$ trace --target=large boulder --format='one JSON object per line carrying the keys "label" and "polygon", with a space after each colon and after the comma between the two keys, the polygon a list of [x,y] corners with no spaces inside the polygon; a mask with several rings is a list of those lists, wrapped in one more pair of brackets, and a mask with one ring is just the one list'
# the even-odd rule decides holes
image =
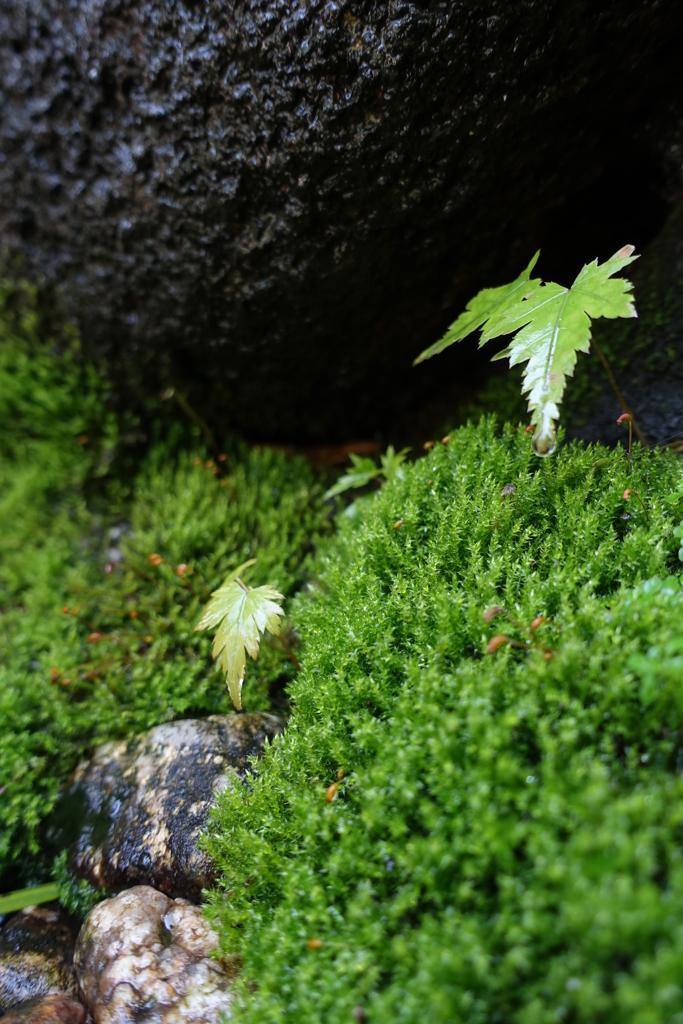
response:
{"label": "large boulder", "polygon": [[214,423],[222,413],[254,438],[327,438],[391,425],[431,398],[468,396],[475,378],[473,345],[411,372],[410,363],[477,288],[516,273],[539,243],[550,243],[543,271],[574,270],[600,247],[612,251],[627,241],[641,245],[663,220],[667,132],[680,113],[683,7],[674,0],[646,4],[633,0],[528,0],[523,4],[470,1],[458,4],[323,0],[285,4],[267,0],[5,0],[0,18],[0,236],[64,288],[91,349],[108,353],[127,378],[148,386],[183,382]]}

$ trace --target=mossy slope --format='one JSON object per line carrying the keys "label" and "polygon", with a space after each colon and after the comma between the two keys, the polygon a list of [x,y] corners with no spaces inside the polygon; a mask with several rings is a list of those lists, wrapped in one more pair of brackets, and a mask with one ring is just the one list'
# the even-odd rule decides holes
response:
{"label": "mossy slope", "polygon": [[[296,707],[287,732],[270,750],[249,788],[224,792],[209,843],[224,875],[213,908],[227,947],[239,950],[244,962],[243,1019],[261,1022],[435,1022],[683,1021],[683,824],[681,656],[683,600],[670,506],[662,499],[682,481],[674,455],[639,453],[628,476],[624,454],[564,446],[553,459],[537,460],[522,430],[464,427],[371,500],[363,501],[319,564],[320,586],[298,600],[297,619],[304,641],[304,671],[290,685]],[[486,625],[482,612],[496,602],[526,623],[543,613],[538,649],[485,651],[493,633],[525,634],[499,617]],[[648,512],[622,497],[627,486],[638,492]],[[344,773],[331,803],[325,791]],[[658,575],[669,582],[641,583]]]}

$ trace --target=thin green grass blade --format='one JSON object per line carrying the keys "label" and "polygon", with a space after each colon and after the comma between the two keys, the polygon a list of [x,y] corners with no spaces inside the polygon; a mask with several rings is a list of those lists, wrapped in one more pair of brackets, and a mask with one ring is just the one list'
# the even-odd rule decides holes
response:
{"label": "thin green grass blade", "polygon": [[57,899],[59,895],[59,886],[55,883],[47,883],[42,885],[15,891],[0,897],[0,914],[5,914],[15,912],[29,906],[50,902]]}

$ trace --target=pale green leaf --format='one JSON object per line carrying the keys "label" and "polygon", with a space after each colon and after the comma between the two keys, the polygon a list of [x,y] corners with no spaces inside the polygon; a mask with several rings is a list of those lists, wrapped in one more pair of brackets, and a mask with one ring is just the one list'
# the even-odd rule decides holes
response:
{"label": "pale green leaf", "polygon": [[380,475],[381,469],[373,464],[372,471],[348,473],[341,477],[325,494],[325,500],[334,497],[350,489],[359,489],[365,486]]}
{"label": "pale green leaf", "polygon": [[371,458],[359,456],[351,452],[350,459],[353,465],[353,471],[345,474],[326,492],[325,499],[330,499],[347,490],[362,488],[380,475],[382,471]]}
{"label": "pale green leaf", "polygon": [[244,587],[237,578],[246,567],[254,563],[253,558],[230,575],[223,585],[213,593],[196,630],[211,628],[218,625],[213,644],[213,658],[219,662],[224,672],[231,697],[237,709],[241,709],[241,692],[246,666],[246,652],[256,661],[259,652],[260,636],[266,629],[274,636],[280,635],[280,619],[285,613],[277,602],[285,598],[269,584],[252,589]]}
{"label": "pale green leaf", "polygon": [[257,559],[250,559],[239,566],[229,574],[220,588],[212,593],[212,598],[207,605],[200,621],[195,628],[195,631],[213,628],[217,626],[226,615],[226,602],[230,604],[231,583],[241,576],[245,569],[256,563]]}
{"label": "pale green leaf", "polygon": [[351,452],[349,457],[356,472],[368,472],[377,470],[376,464],[372,458],[357,455],[357,454]]}
{"label": "pale green leaf", "polygon": [[541,281],[534,279],[530,281],[530,275],[541,251],[537,251],[524,271],[513,282],[499,287],[483,289],[469,302],[465,310],[451,326],[442,338],[419,355],[413,366],[439,353],[454,343],[461,340],[495,316],[501,313],[531,290],[535,289]]}
{"label": "pale green leaf", "polygon": [[511,367],[526,361],[522,392],[528,395],[528,405],[535,427],[534,442],[538,454],[544,455],[555,449],[555,422],[559,417],[558,405],[562,399],[567,377],[573,374],[578,351],[589,351],[591,335],[591,319],[600,316],[615,318],[637,316],[631,294],[632,284],[623,278],[611,279],[613,275],[635,260],[632,246],[626,246],[600,266],[596,260],[582,269],[570,289],[550,282],[546,284],[535,283],[534,289],[493,316],[482,332],[481,344],[501,335],[517,332],[508,350]]}
{"label": "pale green leaf", "polygon": [[350,458],[353,464],[354,470],[341,477],[325,494],[325,498],[328,499],[351,489],[360,489],[382,475],[387,481],[402,474],[401,466],[405,460],[410,448],[406,448],[396,454],[393,445],[389,445],[385,453],[380,456],[381,465],[377,466],[372,459],[351,454]]}
{"label": "pale green leaf", "polygon": [[404,448],[400,452],[396,453],[392,444],[387,447],[386,453],[380,456],[381,464],[381,471],[387,481],[402,476],[402,465],[405,461],[410,448]]}

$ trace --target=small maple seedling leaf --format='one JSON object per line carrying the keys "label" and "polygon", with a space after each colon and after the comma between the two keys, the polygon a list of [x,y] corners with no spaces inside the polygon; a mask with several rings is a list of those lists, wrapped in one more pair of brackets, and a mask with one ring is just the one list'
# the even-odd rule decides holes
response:
{"label": "small maple seedling leaf", "polygon": [[251,559],[238,567],[213,594],[195,631],[217,627],[213,645],[213,658],[218,660],[225,674],[230,695],[236,708],[241,709],[241,692],[246,666],[246,651],[255,661],[259,652],[260,636],[266,629],[274,636],[280,636],[280,617],[285,615],[277,601],[284,600],[284,596],[269,585],[252,588],[245,587],[240,578],[242,572],[257,560]]}
{"label": "small maple seedling leaf", "polygon": [[361,489],[381,474],[381,468],[377,466],[373,459],[366,457],[360,457],[352,453],[350,459],[353,465],[353,470],[343,475],[325,494],[325,499],[332,498],[345,491],[354,488]]}
{"label": "small maple seedling leaf", "polygon": [[634,246],[626,245],[600,266],[597,259],[582,268],[571,288],[529,277],[539,253],[515,282],[497,289],[485,289],[475,297],[441,340],[421,354],[416,363],[428,358],[481,327],[480,347],[492,339],[507,334],[516,335],[509,347],[493,356],[494,360],[509,357],[511,367],[523,362],[527,363],[523,378],[522,393],[528,395],[528,407],[532,415],[534,450],[541,456],[550,454],[556,447],[556,423],[567,377],[573,374],[578,351],[588,352],[591,339],[591,320],[601,316],[609,318],[637,316],[633,302],[631,281],[612,276],[635,260]]}
{"label": "small maple seedling leaf", "polygon": [[475,330],[479,328],[493,317],[500,314],[511,305],[541,284],[540,279],[530,279],[530,275],[540,255],[540,250],[535,254],[526,268],[517,279],[508,284],[494,288],[483,289],[468,303],[465,310],[449,328],[442,338],[419,355],[412,365],[415,365],[441,352],[455,342],[462,340]]}
{"label": "small maple seedling leaf", "polygon": [[631,282],[622,278],[612,279],[613,275],[637,259],[633,246],[625,246],[600,266],[596,260],[584,266],[569,289],[551,282],[537,285],[535,289],[492,318],[482,332],[481,345],[500,335],[517,332],[510,346],[493,359],[509,357],[511,367],[526,361],[522,392],[528,395],[528,406],[535,427],[534,442],[538,454],[549,454],[555,447],[555,422],[559,417],[558,405],[562,400],[567,376],[573,375],[578,351],[588,352],[591,338],[591,320],[601,316],[612,318],[638,316],[633,303]]}
{"label": "small maple seedling leaf", "polygon": [[410,448],[406,448],[396,454],[393,445],[389,445],[385,454],[380,456],[381,465],[377,466],[373,459],[350,454],[350,459],[353,465],[353,470],[340,478],[325,494],[325,499],[332,498],[350,489],[360,489],[379,477],[384,477],[387,481],[401,475],[402,471],[400,467],[405,460]]}
{"label": "small maple seedling leaf", "polygon": [[397,477],[403,478],[403,473],[402,464],[405,462],[407,455],[411,449],[408,446],[397,453],[392,445],[388,445],[385,455],[380,455],[381,467],[381,472],[387,482]]}

